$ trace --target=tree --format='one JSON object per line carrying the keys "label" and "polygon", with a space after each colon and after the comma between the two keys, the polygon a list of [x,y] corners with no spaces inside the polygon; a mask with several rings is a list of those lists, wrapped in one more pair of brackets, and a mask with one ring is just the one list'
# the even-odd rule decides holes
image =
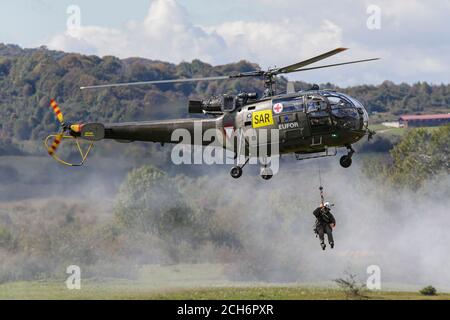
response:
{"label": "tree", "polygon": [[171,202],[166,198],[169,191],[167,188],[168,180],[165,173],[150,165],[148,165],[134,170],[129,173],[125,181],[122,185],[119,192],[117,203],[115,209],[116,216],[121,224],[127,228],[133,229],[136,228],[144,232],[150,232],[149,228],[153,228],[157,231],[159,226],[155,223],[160,212],[167,209],[167,205]]}
{"label": "tree", "polygon": [[[186,101],[192,97],[205,97],[212,94],[235,93],[242,91],[262,93],[264,87],[263,80],[256,78],[245,78],[228,81],[220,81],[125,87],[108,90],[79,91],[79,86],[118,82],[167,79],[183,77],[216,76],[259,69],[258,65],[245,61],[219,66],[213,66],[197,60],[176,64],[139,58],[120,59],[109,56],[103,58],[49,50],[43,47],[36,49],[22,49],[18,46],[0,44],[0,118],[2,122],[1,135],[6,138],[13,138],[17,140],[42,139],[44,127],[49,133],[56,128],[54,117],[49,109],[49,100],[54,97],[61,104],[62,110],[68,120],[87,122],[113,122],[173,118],[186,115]],[[394,119],[398,115],[404,113],[429,112],[447,112],[450,101],[450,84],[433,85],[422,82],[411,85],[407,84],[396,84],[386,81],[379,85],[362,85],[346,88],[339,88],[331,84],[323,84],[322,88],[331,88],[349,94],[362,102],[369,111],[386,112],[381,119]],[[287,78],[279,77],[277,81],[278,91],[283,91],[286,87]],[[308,89],[312,85],[304,82],[296,82],[296,89]],[[37,121],[30,121],[30,115],[36,115]],[[173,106],[183,107],[183,113]],[[17,114],[17,118],[11,118],[11,114]]]}
{"label": "tree", "polygon": [[414,129],[408,132],[401,142],[394,147],[391,152],[393,163],[389,173],[392,181],[399,186],[406,185],[414,189],[418,189],[427,180],[441,173],[450,173],[450,126],[445,126],[433,131],[422,129]]}
{"label": "tree", "polygon": [[220,223],[220,219],[216,219],[216,210],[204,203],[204,194],[199,194],[196,188],[191,188],[197,181],[182,175],[170,177],[160,170],[150,165],[146,165],[130,172],[120,189],[115,209],[115,216],[119,223],[123,233],[137,237],[144,235],[162,240],[165,249],[173,261],[179,261],[181,255],[189,254],[189,248],[193,249],[203,246],[214,245],[218,247],[223,246],[234,246],[237,240],[233,234]]}

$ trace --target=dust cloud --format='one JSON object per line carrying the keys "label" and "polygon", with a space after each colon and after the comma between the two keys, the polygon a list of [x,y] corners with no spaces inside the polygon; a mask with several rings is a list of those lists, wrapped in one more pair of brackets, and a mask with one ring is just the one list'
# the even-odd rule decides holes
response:
{"label": "dust cloud", "polygon": [[[366,270],[369,265],[378,265],[381,269],[382,285],[387,288],[398,288],[431,284],[450,289],[450,257],[449,253],[450,235],[448,231],[450,224],[450,179],[449,175],[437,177],[417,192],[396,189],[391,186],[367,178],[361,171],[361,164],[355,156],[354,166],[346,169],[341,168],[335,159],[308,160],[300,164],[293,161],[282,163],[279,174],[268,182],[248,177],[238,181],[223,178],[217,191],[231,202],[241,199],[241,207],[238,216],[241,225],[245,225],[246,229],[242,234],[242,240],[248,247],[249,254],[261,253],[260,262],[265,264],[267,279],[300,281],[314,283],[333,280],[342,276],[346,270],[358,275],[363,284],[368,277]],[[337,226],[334,231],[335,249],[322,251],[313,232],[314,217],[311,212],[320,204],[318,166],[320,166],[326,201],[336,204],[332,210],[337,220]]]}
{"label": "dust cloud", "polygon": [[[442,290],[450,289],[450,257],[449,253],[450,235],[448,231],[450,224],[450,179],[449,175],[437,177],[417,192],[396,189],[390,186],[367,178],[362,172],[362,164],[355,155],[354,165],[347,169],[340,168],[337,158],[310,160],[299,162],[287,157],[280,164],[280,172],[269,181],[264,181],[258,176],[259,170],[256,166],[245,167],[243,176],[236,181],[228,175],[229,166],[197,166],[182,169],[196,182],[184,188],[194,195],[201,195],[222,226],[235,235],[239,242],[239,248],[232,249],[235,261],[227,261],[226,275],[233,281],[250,281],[318,283],[327,283],[342,276],[347,269],[356,274],[363,283],[367,277],[366,268],[371,265],[378,265],[381,269],[382,287],[399,289],[431,284]],[[103,218],[113,218],[112,209],[119,185],[132,165],[120,160],[89,165],[86,173],[63,173],[61,168],[51,171],[56,166],[47,159],[49,163],[25,158],[15,165],[18,176],[9,181],[2,180],[1,197],[3,212],[9,211],[3,207],[12,200],[21,200],[20,196],[31,199],[47,199],[63,192],[71,199],[83,199],[88,203],[106,207],[109,213],[102,212]],[[320,203],[318,169],[320,165],[326,200],[335,204],[332,211],[338,221],[334,232],[336,248],[322,251],[313,231],[314,217],[311,213]],[[162,261],[151,256],[156,252],[160,255],[165,255],[165,244],[160,239],[152,242],[152,248],[132,248],[135,243],[129,242],[126,252],[134,252],[133,263],[149,263]],[[210,248],[202,253],[203,261],[221,262],[220,248]],[[96,216],[98,212],[89,210],[89,215]],[[116,262],[126,264],[123,259]],[[1,254],[7,260],[8,255]]]}

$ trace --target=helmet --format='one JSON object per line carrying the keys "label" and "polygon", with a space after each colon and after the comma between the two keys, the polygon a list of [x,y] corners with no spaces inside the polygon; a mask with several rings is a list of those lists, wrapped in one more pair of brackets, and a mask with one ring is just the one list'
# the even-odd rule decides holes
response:
{"label": "helmet", "polygon": [[325,208],[330,209],[331,209],[331,205],[330,202],[325,202],[324,205]]}

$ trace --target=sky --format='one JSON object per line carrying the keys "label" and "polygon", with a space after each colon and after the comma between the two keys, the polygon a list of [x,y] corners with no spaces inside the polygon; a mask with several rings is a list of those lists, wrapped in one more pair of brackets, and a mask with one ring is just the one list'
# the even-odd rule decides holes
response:
{"label": "sky", "polygon": [[331,82],[341,86],[361,84],[378,84],[385,80],[412,83],[419,81],[426,81],[437,84],[450,82],[450,0],[342,0],[338,1],[268,0],[227,1],[213,0],[136,0],[130,1],[80,0],[6,0],[0,2],[0,42],[17,44],[27,48],[45,45],[52,49],[103,56],[114,55],[123,58],[137,56],[176,63],[198,59],[216,65],[246,60],[257,63],[264,69],[291,64],[340,46],[351,49],[314,65],[342,62],[377,57],[381,57],[379,61],[291,74],[288,79],[320,83]]}

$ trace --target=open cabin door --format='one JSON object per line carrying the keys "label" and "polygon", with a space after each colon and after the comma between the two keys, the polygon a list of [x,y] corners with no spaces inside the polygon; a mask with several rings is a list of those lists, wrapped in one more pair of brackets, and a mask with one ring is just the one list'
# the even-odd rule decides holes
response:
{"label": "open cabin door", "polygon": [[310,126],[312,135],[319,134],[328,134],[334,130],[333,125],[331,118],[331,108],[328,99],[325,97],[317,94],[314,94],[306,96],[306,111]]}

